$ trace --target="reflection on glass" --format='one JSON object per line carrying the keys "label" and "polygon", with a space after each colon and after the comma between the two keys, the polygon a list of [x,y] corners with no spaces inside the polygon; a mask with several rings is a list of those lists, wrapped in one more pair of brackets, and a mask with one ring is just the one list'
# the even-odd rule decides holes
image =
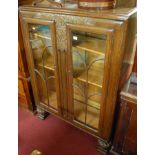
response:
{"label": "reflection on glass", "polygon": [[74,102],[74,112],[75,120],[79,121],[86,125],[87,126],[97,129],[98,128],[100,111],[101,94],[102,94],[103,71],[104,67],[105,51],[106,46],[105,45],[106,37],[102,35],[100,35],[89,33],[73,31],[72,36],[73,36],[72,41],[72,50],[73,72],[73,86],[74,96],[73,94]]}
{"label": "reflection on glass", "polygon": [[29,25],[29,40],[31,45],[33,57],[36,76],[38,92],[39,94],[39,98],[42,103],[47,105],[55,109],[57,109],[56,89],[55,74],[55,62],[53,48],[52,46],[51,33],[49,26],[44,25],[30,24]]}

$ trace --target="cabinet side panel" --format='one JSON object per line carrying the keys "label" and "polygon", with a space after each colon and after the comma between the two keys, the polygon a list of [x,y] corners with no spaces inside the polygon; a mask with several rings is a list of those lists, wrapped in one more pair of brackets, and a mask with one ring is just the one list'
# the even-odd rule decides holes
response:
{"label": "cabinet side panel", "polygon": [[117,93],[119,84],[120,72],[122,64],[124,52],[125,42],[126,32],[127,26],[127,22],[124,22],[120,27],[120,29],[116,31],[115,30],[114,43],[114,49],[111,55],[111,65],[110,76],[108,89],[108,93],[106,99],[106,101],[103,106],[104,112],[103,110],[103,115],[101,118],[103,122],[102,133],[102,137],[107,140],[109,141],[111,135],[113,122],[115,109]]}
{"label": "cabinet side panel", "polygon": [[137,25],[137,15],[136,13],[134,14],[130,17],[128,21],[128,25],[126,39],[126,44],[124,54],[125,52],[124,57],[124,58],[123,62],[126,63],[134,65],[132,64],[134,64],[134,60],[136,49],[136,41]]}
{"label": "cabinet side panel", "polygon": [[137,15],[135,14],[131,16],[128,21],[128,25],[126,39],[126,45],[124,50],[124,54],[123,63],[121,70],[121,75],[119,85],[119,90],[121,90],[121,89],[125,83],[128,79],[131,73],[133,68],[134,62],[136,60],[135,56],[136,52],[137,39],[136,37],[137,29],[137,25],[136,21],[137,19]]}

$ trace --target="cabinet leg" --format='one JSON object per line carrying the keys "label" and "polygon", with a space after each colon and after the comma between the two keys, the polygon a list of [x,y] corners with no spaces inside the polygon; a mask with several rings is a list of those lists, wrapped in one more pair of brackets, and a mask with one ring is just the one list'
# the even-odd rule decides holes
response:
{"label": "cabinet leg", "polygon": [[104,140],[98,139],[98,149],[97,150],[103,153],[104,154],[105,154],[109,151],[111,146],[111,142],[108,142]]}
{"label": "cabinet leg", "polygon": [[37,107],[37,115],[40,119],[44,120],[48,115],[48,113],[46,111],[39,107]]}

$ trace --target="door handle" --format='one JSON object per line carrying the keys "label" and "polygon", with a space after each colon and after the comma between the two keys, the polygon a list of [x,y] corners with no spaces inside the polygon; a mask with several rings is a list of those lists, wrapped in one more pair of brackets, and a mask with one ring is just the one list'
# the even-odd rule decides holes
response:
{"label": "door handle", "polygon": [[58,69],[57,68],[56,64],[55,66],[54,64],[54,70]]}
{"label": "door handle", "polygon": [[22,76],[19,76],[19,79],[28,81],[29,83],[31,81],[31,77],[30,76],[26,78]]}

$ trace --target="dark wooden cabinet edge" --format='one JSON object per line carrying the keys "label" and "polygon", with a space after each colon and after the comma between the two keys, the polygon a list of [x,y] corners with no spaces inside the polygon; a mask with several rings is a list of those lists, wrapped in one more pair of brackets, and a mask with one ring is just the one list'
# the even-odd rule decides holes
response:
{"label": "dark wooden cabinet edge", "polygon": [[[35,105],[33,96],[32,89],[30,81],[28,81],[24,78],[22,78],[19,74],[18,79],[19,80],[21,80],[24,86],[25,95],[27,96],[22,96],[22,95],[18,93],[18,104],[20,108],[24,108],[29,110],[35,113],[36,113],[36,105]],[[26,102],[29,104],[26,104],[22,102],[24,99],[24,102]]]}

